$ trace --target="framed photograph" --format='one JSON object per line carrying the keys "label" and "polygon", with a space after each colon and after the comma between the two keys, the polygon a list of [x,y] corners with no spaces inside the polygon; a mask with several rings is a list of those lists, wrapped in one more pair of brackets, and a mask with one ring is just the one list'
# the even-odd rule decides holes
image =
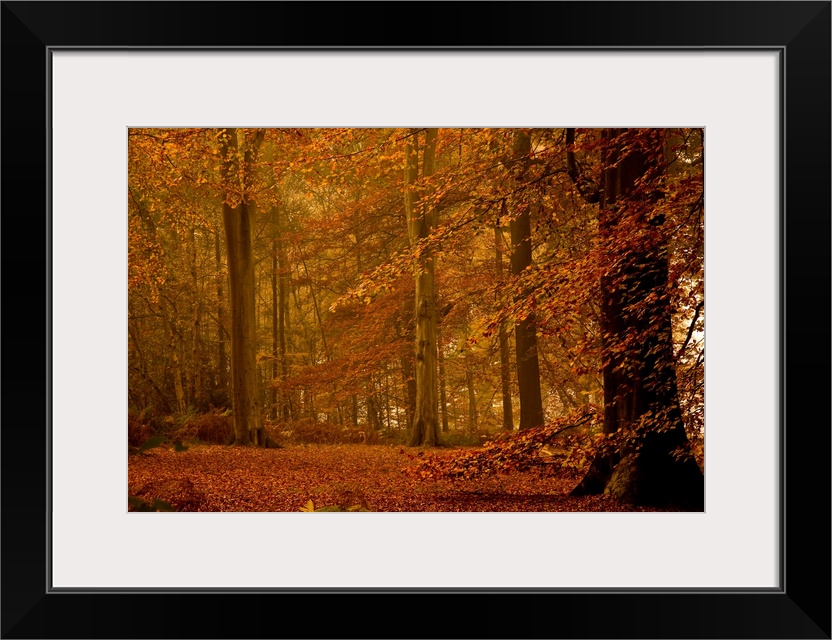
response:
{"label": "framed photograph", "polygon": [[[400,3],[75,3],[2,2],[5,361],[3,461],[2,636],[12,638],[341,636],[830,638],[830,432],[826,407],[829,398],[830,92],[830,2]],[[704,369],[705,509],[556,513],[541,509],[498,509],[307,516],[287,500],[283,511],[215,506],[206,513],[132,513],[154,507],[151,493],[134,496],[130,513],[123,496],[135,470],[124,453],[129,405],[142,369],[128,354],[128,279],[133,278],[135,239],[127,220],[159,192],[152,171],[132,191],[130,135],[234,131],[234,138],[186,133],[175,144],[218,154],[217,171],[266,137],[267,148],[310,149],[334,126],[349,131],[409,130],[426,150],[436,129],[523,131],[543,149],[557,140],[589,158],[611,131],[691,131],[704,180],[704,271],[708,348]],[[382,610],[405,602],[457,610],[440,628],[430,615],[411,616],[405,633],[384,628]],[[186,464],[182,438],[141,459]],[[355,425],[371,423],[371,409],[355,404]],[[271,131],[311,131],[291,144]],[[135,449],[145,451],[155,443],[136,434]],[[163,189],[180,199],[190,196],[170,182]],[[234,197],[217,197],[217,207],[236,207]],[[152,278],[152,261],[142,264],[142,277]],[[267,435],[299,437],[289,428]],[[162,467],[146,467],[144,483]],[[201,252],[213,258],[206,234]]]}

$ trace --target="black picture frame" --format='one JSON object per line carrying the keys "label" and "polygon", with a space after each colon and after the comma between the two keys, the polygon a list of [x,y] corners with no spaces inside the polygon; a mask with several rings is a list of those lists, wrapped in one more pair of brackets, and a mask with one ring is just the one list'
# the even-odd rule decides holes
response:
{"label": "black picture frame", "polygon": [[[2,2],[2,214],[3,318],[2,459],[1,626],[2,638],[496,637],[649,638],[830,638],[830,188],[830,2],[743,2],[329,3],[247,2]],[[99,49],[134,47],[464,48],[484,50],[492,48],[765,49],[779,50],[782,76],[781,188],[781,448],[782,452],[781,587],[773,590],[578,591],[560,592],[491,590],[480,592],[444,590],[261,593],[57,593],[49,591],[47,557],[50,397],[49,173],[50,169],[48,88],[51,50],[63,47]],[[393,615],[401,619],[392,627],[383,622]],[[77,416],[79,437],[83,437],[83,416]],[[95,509],[79,500],[79,510]]]}

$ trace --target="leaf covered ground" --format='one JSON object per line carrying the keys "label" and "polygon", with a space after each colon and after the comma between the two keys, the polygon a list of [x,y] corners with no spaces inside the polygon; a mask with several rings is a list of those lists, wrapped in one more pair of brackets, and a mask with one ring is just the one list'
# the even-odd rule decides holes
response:
{"label": "leaf covered ground", "polygon": [[227,512],[246,511],[301,511],[312,500],[315,507],[355,507],[380,512],[501,512],[638,511],[648,510],[619,503],[607,496],[569,497],[568,492],[580,481],[580,473],[572,469],[525,472],[516,472],[476,479],[425,479],[412,472],[415,462],[427,457],[456,455],[460,450],[425,451],[386,445],[305,445],[274,449],[197,445],[182,451],[162,446],[128,457],[128,494],[148,501],[165,500],[177,511]]}

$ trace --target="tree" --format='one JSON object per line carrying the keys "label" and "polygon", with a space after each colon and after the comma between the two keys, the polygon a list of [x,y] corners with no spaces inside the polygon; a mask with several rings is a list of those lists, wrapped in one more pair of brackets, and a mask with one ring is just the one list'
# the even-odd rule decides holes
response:
{"label": "tree", "polygon": [[679,401],[674,360],[668,284],[668,247],[664,228],[665,216],[662,207],[664,130],[607,129],[602,132],[603,146],[599,229],[605,257],[601,282],[601,334],[603,346],[604,434],[622,434],[617,451],[597,457],[580,485],[572,492],[576,495],[605,492],[632,504],[677,504],[698,510],[704,506],[704,477],[695,460],[690,456]]}
{"label": "tree", "polygon": [[[500,320],[498,331],[498,346],[500,358],[500,368],[502,408],[502,428],[506,431],[512,431],[514,427],[513,416],[513,410],[511,398],[510,357],[509,335],[506,329],[506,324],[505,320]],[[494,228],[495,238],[495,269],[497,282],[501,282],[503,277],[502,251],[503,235],[498,221]]]}
{"label": "tree", "polygon": [[[415,361],[416,405],[408,445],[413,446],[436,446],[439,442],[438,399],[437,370],[437,317],[435,285],[435,259],[433,249],[426,243],[417,250],[415,284],[415,300],[416,346]],[[406,146],[405,189],[405,206],[410,244],[414,247],[428,241],[436,222],[436,212],[427,179],[433,174],[438,130],[434,128],[425,130],[425,139],[421,166],[422,182],[419,181],[419,130],[411,130]]]}
{"label": "tree", "polygon": [[[649,475],[668,459],[685,456],[684,428],[699,452],[702,427],[703,326],[701,136],[696,130],[432,129],[177,129],[130,129],[130,265],[129,330],[131,411],[149,414],[158,425],[171,414],[185,425],[194,411],[221,414],[232,405],[238,443],[264,443],[265,429],[313,434],[321,442],[350,438],[350,432],[422,446],[435,445],[443,431],[477,437],[512,428],[519,399],[521,436],[537,443],[536,425],[562,423],[573,414],[587,415],[605,400],[605,444],[582,488],[634,498],[630,476]],[[601,428],[594,418],[577,428],[585,438]],[[572,449],[580,465],[587,448]]]}
{"label": "tree", "polygon": [[241,445],[251,444],[265,446],[267,441],[264,429],[258,389],[259,380],[256,357],[255,297],[251,231],[252,203],[249,192],[250,167],[263,139],[264,133],[261,129],[248,139],[244,131],[240,132],[245,148],[241,150],[238,139],[238,130],[231,128],[221,133],[222,177],[227,192],[222,207],[228,261],[231,332],[231,368],[234,426],[234,444]]}
{"label": "tree", "polygon": [[[529,310],[515,325],[515,335],[517,370],[520,405],[520,430],[527,429],[543,425],[545,420],[542,406],[535,313]],[[513,275],[520,276],[532,263],[531,224],[530,215],[532,207],[536,207],[533,194],[520,204],[519,209],[511,219],[510,230],[512,247],[511,260],[511,270]],[[518,130],[514,133],[513,160],[516,179],[522,184],[528,169],[531,151],[531,140],[527,131]]]}

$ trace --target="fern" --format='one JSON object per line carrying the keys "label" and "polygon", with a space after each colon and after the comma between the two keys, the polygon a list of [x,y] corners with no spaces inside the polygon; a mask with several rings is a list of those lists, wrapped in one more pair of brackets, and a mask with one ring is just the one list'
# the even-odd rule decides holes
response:
{"label": "fern", "polygon": [[147,450],[161,446],[166,440],[166,436],[162,435],[152,437],[147,440],[138,448],[137,453],[141,454]]}
{"label": "fern", "polygon": [[128,496],[128,503],[134,512],[160,512],[165,511],[170,512],[175,511],[171,504],[155,497],[152,503],[149,503],[143,499],[137,496]]}

